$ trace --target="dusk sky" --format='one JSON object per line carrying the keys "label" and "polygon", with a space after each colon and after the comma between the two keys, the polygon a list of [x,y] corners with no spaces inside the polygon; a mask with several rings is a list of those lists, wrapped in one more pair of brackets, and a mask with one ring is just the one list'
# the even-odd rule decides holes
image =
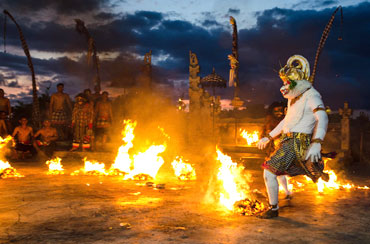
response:
{"label": "dusk sky", "polygon": [[[33,59],[40,94],[44,93],[46,88],[51,85],[51,92],[55,92],[55,84],[59,82],[65,83],[65,91],[73,96],[88,86],[92,88],[93,68],[87,66],[86,56],[87,46],[85,38],[76,32],[74,18],[83,19],[95,41],[101,63],[103,89],[115,94],[121,90],[116,88],[132,87],[139,74],[145,53],[152,49],[153,55],[153,71],[156,82],[165,88],[171,88],[176,96],[187,93],[188,81],[189,49],[197,54],[201,68],[201,77],[211,73],[213,67],[223,77],[228,78],[229,64],[227,57],[231,52],[232,28],[229,22],[229,16],[233,16],[237,22],[239,33],[239,50],[241,94],[242,99],[249,102],[268,104],[275,100],[282,100],[279,89],[282,84],[276,71],[291,55],[300,54],[309,59],[312,68],[316,51],[322,32],[336,6],[342,5],[344,18],[342,42],[337,40],[340,35],[340,14],[337,15],[319,62],[315,85],[322,95],[325,104],[337,109],[346,99],[353,108],[370,109],[370,68],[370,1],[300,0],[277,1],[269,0],[242,0],[238,1],[218,0],[209,1],[163,0],[40,0],[36,1],[22,0],[0,0],[0,10],[7,9],[15,18],[22,29]],[[0,48],[0,86],[12,101],[30,99],[31,77],[15,25],[8,18],[6,37],[6,54],[3,50],[3,39]],[[232,98],[232,88],[228,88],[223,91],[217,91],[225,98]],[[1,40],[3,36],[4,18],[1,17]]]}

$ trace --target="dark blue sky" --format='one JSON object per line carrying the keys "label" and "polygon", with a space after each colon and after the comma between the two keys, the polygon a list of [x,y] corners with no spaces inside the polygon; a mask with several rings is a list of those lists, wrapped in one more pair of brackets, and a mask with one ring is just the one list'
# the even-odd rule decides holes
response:
{"label": "dark blue sky", "polygon": [[[338,14],[320,59],[315,86],[322,93],[325,103],[335,109],[342,105],[344,100],[348,100],[352,107],[370,109],[369,95],[370,87],[369,77],[370,37],[370,3],[366,1],[288,1],[278,5],[271,1],[241,1],[240,5],[234,1],[208,1],[198,4],[194,1],[190,1],[185,6],[183,1],[133,1],[110,1],[106,0],[64,1],[41,0],[32,2],[24,0],[3,0],[0,4],[1,9],[7,8],[21,25],[33,57],[39,87],[42,93],[51,83],[54,90],[55,82],[64,82],[68,93],[75,94],[82,89],[91,85],[93,71],[91,67],[87,67],[85,54],[87,47],[84,39],[74,29],[74,17],[83,19],[95,40],[101,61],[101,69],[104,89],[117,91],[116,87],[129,87],[135,84],[141,68],[143,55],[150,50],[153,50],[154,75],[158,84],[171,90],[178,95],[187,91],[189,49],[197,54],[201,67],[201,75],[208,75],[214,66],[218,73],[227,78],[229,67],[227,55],[231,53],[231,28],[228,17],[233,14],[238,24],[239,37],[241,97],[254,103],[268,104],[275,100],[282,100],[279,90],[281,83],[276,72],[279,68],[280,61],[283,65],[292,54],[300,54],[308,58],[312,66],[317,48],[323,29],[337,5],[342,4],[344,13],[343,40],[338,41],[340,27]],[[14,24],[8,21],[7,28],[7,53],[0,52],[0,85],[13,100],[29,97],[30,83],[30,75]],[[220,91],[224,98],[230,98],[232,93],[231,88]]]}

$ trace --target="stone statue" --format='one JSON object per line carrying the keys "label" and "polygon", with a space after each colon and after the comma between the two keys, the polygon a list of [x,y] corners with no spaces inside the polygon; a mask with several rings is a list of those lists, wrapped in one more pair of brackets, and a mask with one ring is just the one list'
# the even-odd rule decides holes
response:
{"label": "stone statue", "polygon": [[341,122],[341,150],[345,152],[349,152],[350,148],[350,117],[352,113],[352,109],[349,108],[348,103],[349,102],[344,102],[344,106],[343,109],[339,109],[339,112],[342,117]]}
{"label": "stone statue", "polygon": [[236,74],[239,64],[238,60],[231,54],[232,55],[228,55],[228,59],[230,60],[230,66],[229,83],[229,87],[233,87],[236,86],[237,83],[236,82],[237,74]]}

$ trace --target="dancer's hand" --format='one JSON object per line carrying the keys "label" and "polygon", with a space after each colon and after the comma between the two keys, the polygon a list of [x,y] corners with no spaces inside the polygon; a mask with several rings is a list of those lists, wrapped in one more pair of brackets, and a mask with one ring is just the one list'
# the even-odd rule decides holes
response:
{"label": "dancer's hand", "polygon": [[316,142],[317,143],[312,143],[309,148],[307,152],[305,160],[311,159],[310,160],[313,162],[318,162],[321,158],[321,144]]}
{"label": "dancer's hand", "polygon": [[265,137],[261,139],[257,142],[257,148],[262,150],[263,149],[266,147],[270,140],[268,139],[270,138]]}

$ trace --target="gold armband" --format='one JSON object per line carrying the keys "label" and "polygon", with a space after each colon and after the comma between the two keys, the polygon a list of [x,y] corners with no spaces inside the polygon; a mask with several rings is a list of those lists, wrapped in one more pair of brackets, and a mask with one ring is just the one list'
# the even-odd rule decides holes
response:
{"label": "gold armband", "polygon": [[318,107],[314,109],[313,112],[314,113],[316,113],[318,111],[325,111],[325,108]]}
{"label": "gold armband", "polygon": [[314,139],[313,140],[312,138],[311,143],[318,143],[323,144],[324,141],[322,139],[316,138]]}

